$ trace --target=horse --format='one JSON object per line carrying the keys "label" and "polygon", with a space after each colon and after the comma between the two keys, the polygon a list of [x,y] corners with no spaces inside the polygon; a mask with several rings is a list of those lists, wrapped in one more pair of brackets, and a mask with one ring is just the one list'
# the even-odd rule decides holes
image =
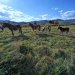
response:
{"label": "horse", "polygon": [[63,33],[64,32],[68,33],[69,32],[69,28],[67,28],[69,27],[63,28],[59,26],[58,29],[61,29],[59,30]]}
{"label": "horse", "polygon": [[59,24],[59,22],[54,20],[50,20],[49,23],[53,25],[51,26],[58,26]]}
{"label": "horse", "polygon": [[32,29],[33,31],[38,29],[40,31],[41,30],[41,26],[36,24],[29,23],[29,25]]}
{"label": "horse", "polygon": [[48,30],[50,33],[51,29],[51,26],[45,26],[42,31]]}
{"label": "horse", "polygon": [[3,23],[2,27],[3,25],[3,28],[7,28],[11,31],[13,36],[14,36],[13,30],[14,31],[19,30],[19,33],[23,34],[22,33],[22,27],[19,25],[13,25],[9,23]]}
{"label": "horse", "polygon": [[3,26],[0,26],[0,28],[3,32],[4,27],[3,29]]}

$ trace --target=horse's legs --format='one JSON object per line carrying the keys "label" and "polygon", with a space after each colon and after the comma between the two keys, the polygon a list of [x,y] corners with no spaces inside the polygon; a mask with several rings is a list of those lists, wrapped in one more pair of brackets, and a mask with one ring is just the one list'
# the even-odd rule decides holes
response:
{"label": "horse's legs", "polygon": [[2,27],[2,32],[4,30]]}
{"label": "horse's legs", "polygon": [[42,31],[45,31],[45,27],[44,27]]}
{"label": "horse's legs", "polygon": [[40,25],[38,30],[40,31],[41,29]]}
{"label": "horse's legs", "polygon": [[20,26],[19,31],[22,35],[22,28]]}
{"label": "horse's legs", "polygon": [[33,30],[34,32],[34,27]]}
{"label": "horse's legs", "polygon": [[68,31],[65,32],[68,34]]}
{"label": "horse's legs", "polygon": [[63,31],[61,31],[61,34],[63,34]]}
{"label": "horse's legs", "polygon": [[51,27],[48,26],[49,33],[51,31]]}
{"label": "horse's legs", "polygon": [[13,30],[11,30],[13,37],[14,35]]}
{"label": "horse's legs", "polygon": [[40,31],[40,25],[38,30]]}
{"label": "horse's legs", "polygon": [[66,32],[68,35],[69,31],[69,30],[67,30]]}
{"label": "horse's legs", "polygon": [[35,30],[35,27],[32,27],[33,31]]}
{"label": "horse's legs", "polygon": [[52,29],[48,29],[50,33],[51,30]]}
{"label": "horse's legs", "polygon": [[34,28],[31,29],[34,31]]}

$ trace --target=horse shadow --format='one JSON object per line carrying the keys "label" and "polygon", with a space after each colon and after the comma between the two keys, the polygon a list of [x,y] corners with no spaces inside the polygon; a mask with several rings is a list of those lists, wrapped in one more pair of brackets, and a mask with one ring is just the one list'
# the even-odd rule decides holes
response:
{"label": "horse shadow", "polygon": [[18,35],[20,36],[15,36],[11,38],[15,40],[13,41],[17,41],[21,40],[21,41],[30,39],[30,37],[26,35],[22,34]]}
{"label": "horse shadow", "polygon": [[6,51],[10,49],[11,46],[10,46],[13,41],[14,40],[10,37],[12,36],[4,36],[6,37],[1,37],[0,39],[0,43],[3,43],[0,45],[5,51],[6,49]]}
{"label": "horse shadow", "polygon": [[11,37],[13,36],[8,36],[0,37],[0,43],[2,43],[0,46],[5,50],[10,50],[11,44],[12,42],[16,41],[16,42],[20,40],[22,41],[27,40],[31,37],[28,36],[23,34],[22,35]]}

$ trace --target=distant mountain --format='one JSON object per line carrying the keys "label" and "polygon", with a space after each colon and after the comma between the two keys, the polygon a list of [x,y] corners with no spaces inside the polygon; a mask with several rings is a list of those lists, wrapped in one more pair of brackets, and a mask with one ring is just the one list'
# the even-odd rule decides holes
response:
{"label": "distant mountain", "polygon": [[49,20],[43,20],[37,21],[25,22],[17,22],[6,20],[0,20],[0,23],[5,23],[3,22],[8,23],[15,25],[19,24],[20,25],[28,25],[30,23],[34,24],[36,22],[38,24],[45,24],[49,22]]}
{"label": "distant mountain", "polygon": [[60,19],[56,19],[57,22],[58,20],[59,24],[64,25],[75,25],[75,19],[64,20]]}
{"label": "distant mountain", "polygon": [[[60,25],[75,25],[75,19],[64,20],[60,19],[55,19],[55,21],[58,21]],[[0,20],[0,23],[5,23],[3,22],[9,23],[15,25],[19,24],[20,25],[28,25],[30,23],[28,22],[17,22],[6,20]],[[50,22],[48,21],[50,20],[40,20],[39,21],[33,21],[29,22],[34,24],[34,22],[36,22],[38,24],[42,24],[43,25]]]}
{"label": "distant mountain", "polygon": [[17,24],[22,25],[24,24],[24,25],[28,23],[26,22],[17,22],[6,20],[0,20],[0,23],[9,23],[15,25],[19,25]]}
{"label": "distant mountain", "polygon": [[49,20],[41,20],[37,21],[33,21],[30,22],[34,24],[34,22],[36,22],[38,24],[45,24],[49,22]]}

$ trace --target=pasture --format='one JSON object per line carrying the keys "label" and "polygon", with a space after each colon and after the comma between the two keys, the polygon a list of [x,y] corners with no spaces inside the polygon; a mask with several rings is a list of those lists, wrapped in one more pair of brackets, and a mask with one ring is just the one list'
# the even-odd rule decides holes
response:
{"label": "pasture", "polygon": [[50,33],[49,31],[40,31],[36,30],[34,31],[30,28],[32,27],[27,26],[22,27],[22,31],[23,33],[22,35],[17,32],[19,31],[14,31],[14,38],[11,34],[10,30],[6,28],[3,32],[1,30],[0,33],[0,75],[75,75],[75,26],[71,25],[73,26],[67,26],[70,28],[70,32],[68,34],[64,33],[62,35],[59,29],[58,31],[58,26],[52,26],[51,29]]}

